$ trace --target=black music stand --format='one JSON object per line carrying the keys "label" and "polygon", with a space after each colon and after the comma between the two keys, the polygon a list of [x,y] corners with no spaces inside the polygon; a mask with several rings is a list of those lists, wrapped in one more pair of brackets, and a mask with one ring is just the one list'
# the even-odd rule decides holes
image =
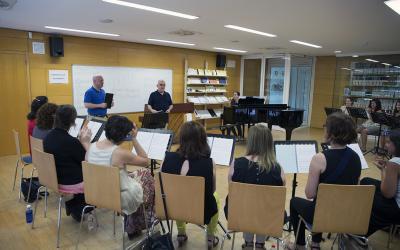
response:
{"label": "black music stand", "polygon": [[373,148],[364,153],[364,155],[365,155],[372,152],[372,153],[381,154],[386,154],[384,149],[380,148],[380,140],[382,129],[382,125],[385,125],[389,127],[391,126],[391,122],[387,115],[383,112],[374,112],[370,114],[373,122],[379,124],[379,131],[377,137],[378,135],[376,146]]}
{"label": "black music stand", "polygon": [[363,119],[367,120],[368,119],[368,115],[366,110],[363,108],[351,107],[347,107],[347,110],[350,116],[354,118],[355,118],[355,122],[357,126],[358,120],[359,119]]}
{"label": "black music stand", "polygon": [[333,113],[340,112],[342,112],[342,110],[338,108],[334,108],[326,107],[324,108],[325,110],[325,112],[327,116],[328,116]]}
{"label": "black music stand", "polygon": [[144,113],[143,121],[142,124],[142,128],[153,129],[164,129],[168,123],[169,119],[169,117],[168,113],[163,112],[160,112],[156,113]]}

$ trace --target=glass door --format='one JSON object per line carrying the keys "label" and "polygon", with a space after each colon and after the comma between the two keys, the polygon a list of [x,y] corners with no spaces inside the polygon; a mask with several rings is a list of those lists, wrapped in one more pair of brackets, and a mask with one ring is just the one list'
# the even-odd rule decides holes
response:
{"label": "glass door", "polygon": [[308,123],[310,103],[311,86],[312,78],[313,58],[309,57],[291,57],[290,81],[289,100],[288,104],[291,108],[304,109],[303,121],[303,125],[307,125]]}
{"label": "glass door", "polygon": [[284,96],[285,74],[285,58],[266,58],[265,61],[264,87],[264,91],[263,95],[267,98],[267,103],[272,104],[282,104],[287,102],[284,100]]}

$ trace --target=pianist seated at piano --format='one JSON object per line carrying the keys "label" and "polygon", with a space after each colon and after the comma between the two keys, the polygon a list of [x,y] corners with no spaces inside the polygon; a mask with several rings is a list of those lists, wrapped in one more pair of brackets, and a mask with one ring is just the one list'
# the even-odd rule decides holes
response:
{"label": "pianist seated at piano", "polygon": [[240,93],[241,92],[236,91],[234,93],[233,91],[233,96],[231,100],[231,106],[235,106],[239,105]]}
{"label": "pianist seated at piano", "polygon": [[353,107],[353,100],[349,97],[348,96],[345,100],[345,102],[343,106],[342,105],[340,109],[342,110],[343,114],[344,113],[347,115],[349,115],[347,108],[349,107]]}

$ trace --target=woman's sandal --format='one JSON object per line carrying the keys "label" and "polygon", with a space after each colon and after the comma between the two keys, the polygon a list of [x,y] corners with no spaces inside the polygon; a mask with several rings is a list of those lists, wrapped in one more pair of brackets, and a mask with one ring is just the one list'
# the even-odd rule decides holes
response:
{"label": "woman's sandal", "polygon": [[254,245],[254,242],[250,242],[244,241],[246,242],[242,244],[242,249],[253,249]]}
{"label": "woman's sandal", "polygon": [[255,245],[255,249],[257,249],[266,250],[265,243],[257,243],[256,241]]}
{"label": "woman's sandal", "polygon": [[213,236],[213,238],[209,238],[208,241],[208,249],[210,250],[215,247],[219,244],[219,238],[217,236]]}
{"label": "woman's sandal", "polygon": [[178,247],[182,247],[184,243],[188,240],[188,238],[186,234],[181,234],[183,235],[177,235]]}

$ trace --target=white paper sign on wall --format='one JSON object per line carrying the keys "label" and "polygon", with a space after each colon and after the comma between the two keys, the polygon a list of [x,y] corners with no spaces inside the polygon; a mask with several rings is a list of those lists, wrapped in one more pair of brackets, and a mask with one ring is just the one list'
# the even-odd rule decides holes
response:
{"label": "white paper sign on wall", "polygon": [[32,53],[35,54],[45,54],[45,44],[42,42],[32,42]]}
{"label": "white paper sign on wall", "polygon": [[236,66],[236,61],[234,60],[227,60],[227,67],[230,68],[235,68]]}
{"label": "white paper sign on wall", "polygon": [[52,84],[68,84],[68,70],[49,70],[49,83]]}

